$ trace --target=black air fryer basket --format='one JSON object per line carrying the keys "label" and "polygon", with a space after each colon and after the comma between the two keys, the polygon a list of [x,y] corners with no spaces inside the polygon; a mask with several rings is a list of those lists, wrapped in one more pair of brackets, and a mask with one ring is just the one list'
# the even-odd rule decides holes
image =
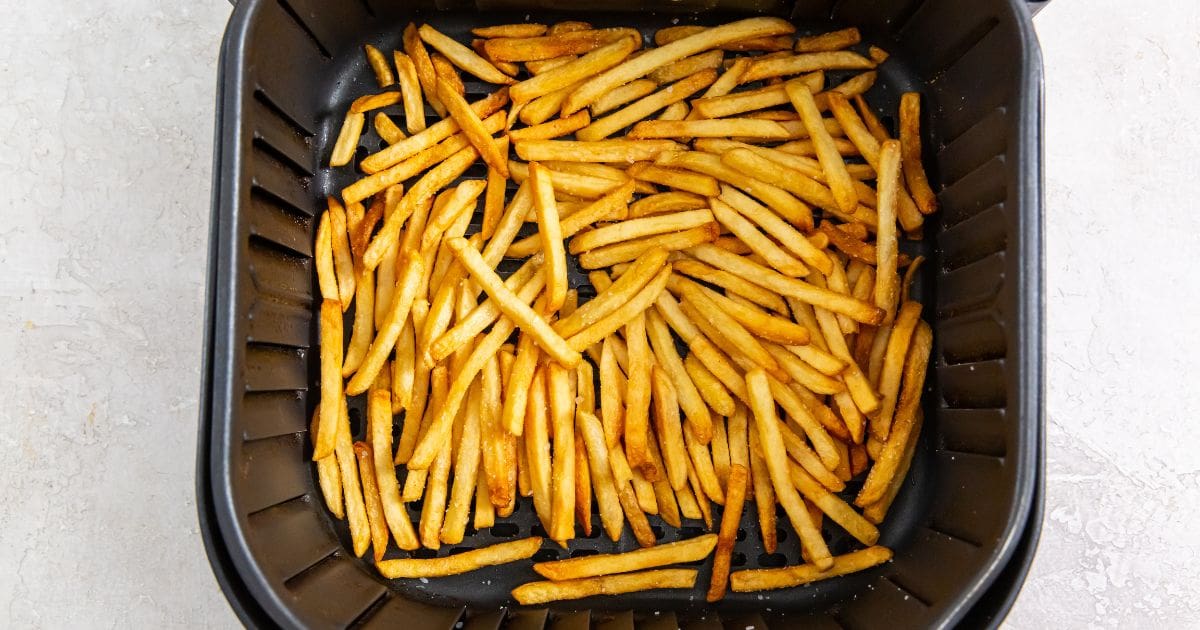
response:
{"label": "black air fryer basket", "polygon": [[[1041,157],[1041,65],[1025,2],[1015,0],[591,0],[241,0],[229,21],[220,62],[204,376],[198,456],[198,498],[203,536],[218,580],[241,619],[250,626],[314,628],[356,626],[474,630],[564,628],[903,628],[996,625],[1017,594],[1036,545],[1041,513],[1043,315]],[[881,529],[881,543],[895,549],[895,560],[869,571],[787,590],[730,595],[714,606],[703,603],[702,589],[586,599],[543,608],[517,607],[507,595],[512,586],[538,578],[526,562],[435,580],[385,580],[349,550],[348,532],[324,508],[311,463],[307,420],[317,401],[317,291],[312,264],[312,241],[324,197],[348,183],[353,174],[324,167],[344,113],[352,99],[377,89],[360,47],[398,48],[402,29],[409,21],[426,22],[464,42],[473,25],[584,19],[598,25],[637,25],[648,38],[663,25],[720,23],[754,14],[789,16],[801,34],[857,25],[864,39],[893,53],[866,98],[884,114],[895,112],[902,91],[922,91],[927,166],[943,210],[927,223],[924,242],[904,246],[930,258],[914,290],[936,332],[922,437],[908,480]],[[781,528],[778,553],[762,552],[753,510],[746,510],[733,569],[801,563],[796,537]],[[437,556],[542,532],[528,504]],[[634,548],[629,532],[616,545],[601,537],[571,541],[572,555]],[[653,520],[662,543],[699,534],[698,522],[676,530]],[[366,130],[359,151],[378,151],[380,138]],[[547,543],[537,560],[567,557],[567,552]],[[467,81],[468,101],[491,88]],[[830,528],[834,553],[849,550]],[[697,584],[707,585],[709,562],[704,562]],[[483,177],[478,165],[465,176]]]}

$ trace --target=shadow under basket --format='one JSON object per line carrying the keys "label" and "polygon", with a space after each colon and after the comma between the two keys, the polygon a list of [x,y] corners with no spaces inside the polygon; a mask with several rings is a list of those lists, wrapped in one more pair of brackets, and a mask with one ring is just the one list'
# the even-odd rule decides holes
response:
{"label": "shadow under basket", "polygon": [[[242,0],[232,14],[221,52],[197,485],[202,531],[215,572],[236,611],[247,625],[315,628],[357,626],[481,630],[512,629],[916,628],[998,624],[1019,589],[1040,529],[1043,340],[1041,64],[1027,9],[1019,0],[693,0],[635,3],[508,0],[405,2],[378,0]],[[539,577],[523,562],[435,580],[386,580],[349,550],[348,530],[325,510],[311,463],[307,420],[317,401],[317,308],[311,246],[323,200],[353,180],[352,170],[324,167],[348,103],[378,89],[362,52],[363,43],[394,50],[408,21],[427,22],[463,42],[474,25],[583,19],[598,25],[634,25],[649,38],[657,28],[679,24],[715,24],[755,14],[788,16],[804,34],[857,25],[865,40],[892,53],[866,99],[884,115],[895,111],[903,91],[922,91],[926,161],[943,210],[926,224],[924,240],[903,249],[929,258],[913,290],[936,332],[924,404],[926,422],[910,475],[881,529],[881,543],[895,550],[894,560],[868,571],[797,588],[759,593],[732,593],[713,606],[702,601],[712,560],[702,563],[695,591],[656,591],[560,603],[547,609],[514,606],[510,588]],[[798,542],[783,518],[778,551],[764,554],[753,509],[744,514],[733,570],[800,563]],[[512,516],[435,553],[439,556],[541,532],[530,505],[523,501]],[[601,536],[573,540],[568,551],[547,542],[537,560],[631,549],[637,545],[628,532],[616,544]],[[703,524],[687,522],[678,530],[652,519],[662,543],[701,534]],[[843,531],[825,527],[834,553],[852,549]],[[378,150],[380,141],[369,128],[362,137],[359,156]],[[593,294],[578,270],[571,276],[583,299]],[[491,88],[467,81],[469,100]],[[350,412],[358,432],[362,409]],[[477,165],[465,177],[483,176]]]}

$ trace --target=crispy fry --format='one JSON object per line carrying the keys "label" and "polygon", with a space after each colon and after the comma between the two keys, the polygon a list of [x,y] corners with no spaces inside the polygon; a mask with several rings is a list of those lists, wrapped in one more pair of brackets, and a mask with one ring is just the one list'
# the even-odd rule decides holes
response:
{"label": "crispy fry", "polygon": [[592,103],[601,95],[618,86],[642,77],[662,66],[684,58],[728,43],[750,38],[794,33],[794,26],[785,20],[777,18],[758,17],[746,19],[715,27],[648,51],[595,77],[571,94],[563,105],[563,114],[570,114]]}
{"label": "crispy fry", "polygon": [[642,45],[640,37],[622,37],[586,54],[581,57],[516,84],[510,90],[510,95],[514,102],[519,103],[529,102],[536,98],[573,85],[618,64]]}
{"label": "crispy fry", "polygon": [[351,250],[348,233],[347,220],[344,209],[332,196],[327,199],[332,250],[339,292],[339,297],[343,311],[347,310],[355,296],[356,286],[355,266]]}
{"label": "crispy fry", "polygon": [[574,526],[573,509],[575,500],[574,491],[575,475],[574,402],[569,383],[570,371],[554,362],[546,365],[549,407],[553,433],[551,524],[549,531],[552,539],[564,546],[569,539],[574,537]]}
{"label": "crispy fry", "polygon": [[374,45],[366,44],[364,49],[368,63],[371,67],[376,77],[378,85],[382,88],[390,86],[394,84],[396,80],[391,68],[388,64],[385,56]]}
{"label": "crispy fry", "polygon": [[797,55],[771,58],[760,58],[752,63],[741,78],[741,83],[746,83],[776,77],[807,73],[819,70],[868,70],[874,68],[874,62],[856,53],[845,51],[802,53]]}
{"label": "crispy fry", "polygon": [[552,26],[549,35],[538,37],[505,37],[488,39],[484,44],[484,49],[488,57],[500,61],[521,62],[546,60],[567,55],[575,55],[587,53],[619,39],[636,37],[640,45],[641,35],[635,28],[616,28],[562,32],[553,32]]}
{"label": "crispy fry", "polygon": [[383,576],[390,579],[439,577],[464,573],[485,567],[519,561],[532,557],[541,548],[542,540],[539,536],[501,543],[440,558],[420,559],[401,559],[385,560],[377,563],[376,567]]}
{"label": "crispy fry", "polygon": [[626,454],[630,465],[639,469],[648,480],[657,479],[660,473],[652,460],[647,443],[649,439],[649,414],[651,398],[652,357],[645,331],[645,317],[639,310],[625,325],[625,338],[629,346],[629,377],[627,385],[624,427],[624,435]]}
{"label": "crispy fry", "polygon": [[533,568],[537,573],[555,582],[626,573],[673,564],[692,562],[706,558],[718,543],[718,535],[706,534],[694,538],[643,549],[621,553],[603,554],[555,561],[534,563]]}
{"label": "crispy fry", "polygon": [[683,192],[673,191],[650,195],[638,200],[629,206],[629,218],[635,218],[668,212],[706,208],[708,204],[707,200],[694,194]]}
{"label": "crispy fry", "polygon": [[410,252],[406,257],[406,266],[397,288],[394,292],[391,306],[383,324],[379,329],[354,377],[346,385],[347,394],[354,395],[364,392],[380,371],[396,343],[414,301],[420,280],[425,267],[418,253]]}
{"label": "crispy fry", "polygon": [[[763,548],[769,553],[774,553],[777,548],[777,526],[776,497],[768,468],[757,432],[751,428],[749,435],[749,454],[756,508],[759,524],[759,531],[763,544]],[[743,408],[739,406],[739,414]]]}
{"label": "crispy fry", "polygon": [[[334,454],[316,461],[318,476],[318,482],[326,507],[334,517],[340,520],[344,518],[344,507],[340,473],[337,460]],[[319,407],[313,413],[309,431],[310,438],[315,443],[320,424]]]}
{"label": "crispy fry", "polygon": [[825,173],[835,201],[843,213],[852,213],[858,205],[858,198],[851,178],[831,137],[825,127],[812,95],[804,86],[794,82],[790,82],[784,85],[789,97],[800,116],[814,144],[818,158]]}
{"label": "crispy fry", "polygon": [[836,577],[863,570],[884,563],[891,559],[893,553],[885,547],[874,546],[835,557],[831,566],[823,569],[813,564],[806,564],[789,567],[736,571],[731,576],[731,589],[735,592],[747,592],[787,588],[801,585],[824,579]]}
{"label": "crispy fry", "polygon": [[453,120],[457,122],[467,138],[476,149],[488,166],[494,168],[504,176],[508,176],[507,156],[501,153],[489,131],[483,124],[470,105],[457,92],[450,88],[448,83],[439,78],[437,82],[437,94],[447,108]]}
{"label": "crispy fry", "polygon": [[[674,491],[669,480],[665,474],[660,474],[658,478],[652,482],[652,491],[655,502],[655,507],[658,517],[669,526],[677,528],[682,526],[681,515]],[[657,439],[650,439],[647,444],[656,470],[665,471],[665,466]]]}
{"label": "crispy fry", "polygon": [[719,50],[713,50],[701,53],[663,65],[648,74],[648,78],[662,85],[668,84],[703,70],[720,68],[723,58],[723,52]]}
{"label": "crispy fry", "polygon": [[554,160],[578,162],[633,162],[653,159],[663,152],[676,150],[681,146],[671,140],[613,140],[590,142],[551,140],[527,140],[515,143],[516,151],[521,158],[527,160]]}
{"label": "crispy fry", "polygon": [[343,378],[351,375],[360,365],[365,355],[374,332],[374,305],[375,291],[374,274],[365,270],[356,282],[355,311],[351,340],[345,354],[342,370]]}
{"label": "crispy fry", "polygon": [[595,120],[589,125],[575,133],[578,139],[584,141],[598,141],[615,133],[621,129],[633,124],[668,106],[681,101],[716,81],[716,72],[712,70],[705,70],[685,78],[669,87],[643,97],[606,117]]}
{"label": "crispy fry", "polygon": [[340,300],[340,295],[333,256],[330,213],[326,212],[321,217],[315,241],[314,256],[320,291],[322,298],[326,300]]}
{"label": "crispy fry", "polygon": [[344,504],[352,541],[353,551],[358,558],[362,556],[371,543],[371,530],[360,483],[360,477],[353,447],[346,401],[344,396],[339,394],[339,407],[336,419],[337,431],[335,454],[341,476],[341,484],[344,495]]}
{"label": "crispy fry", "polygon": [[[882,523],[892,503],[903,487],[906,478],[916,449],[919,442],[920,429],[923,423],[923,413],[918,409],[915,419],[895,472],[888,484],[887,488],[880,499],[863,507],[863,515],[869,521],[878,525]],[[866,465],[867,454],[865,448],[861,450],[864,469]]]}
{"label": "crispy fry", "polygon": [[590,106],[591,116],[598,116],[633,101],[641,98],[655,91],[659,83],[649,79],[638,79],[616,88],[602,96]]}
{"label": "crispy fry", "polygon": [[793,483],[788,467],[778,423],[766,373],[757,369],[746,374],[746,384],[754,414],[756,430],[774,489],[801,541],[803,547],[811,555],[813,564],[825,568],[832,566],[832,558],[824,541],[816,528]]}
{"label": "crispy fry", "polygon": [[412,60],[425,96],[431,106],[439,116],[445,117],[447,112],[445,108],[436,94],[436,74],[431,59],[415,24],[411,23],[403,31],[403,47],[405,52]]}
{"label": "crispy fry", "polygon": [[[777,362],[745,327],[714,302],[712,298],[698,284],[688,282],[679,287],[685,309],[690,305],[716,328],[720,330],[724,339],[755,363],[785,381],[791,380],[781,369]],[[702,326],[701,322],[695,322]]]}
{"label": "crispy fry", "polygon": [[551,173],[536,162],[531,162],[530,167],[530,181],[539,228],[539,237],[545,257],[545,266],[543,272],[546,278],[547,294],[547,309],[551,312],[558,310],[565,298],[568,287],[565,253],[562,242],[561,225],[555,200]]}
{"label": "crispy fry", "polygon": [[920,112],[920,94],[910,91],[901,97],[899,116],[899,133],[904,175],[909,191],[922,214],[931,214],[937,210],[937,199],[928,182],[921,159]]}
{"label": "crispy fry", "polygon": [[614,284],[599,293],[573,313],[564,317],[554,324],[554,329],[560,334],[568,338],[600,320],[619,308],[633,298],[660,271],[667,260],[668,254],[666,250],[659,248],[653,248],[642,254]]}
{"label": "crispy fry", "polygon": [[[628,169],[629,174],[639,180],[656,183],[676,189],[710,197],[719,194],[719,188],[716,179],[710,176],[680,169],[676,169],[661,167],[648,163],[636,163]],[[690,200],[688,205],[692,205],[690,197],[683,197],[679,200]],[[666,199],[676,201],[675,197]]]}
{"label": "crispy fry", "polygon": [[[762,88],[715,96],[706,96],[693,102],[693,106],[702,118],[722,118],[788,104],[790,102],[785,89],[781,84]],[[821,72],[814,72],[803,76],[799,80],[814,93],[822,88],[825,75]]]}
{"label": "crispy fry", "polygon": [[595,269],[605,267],[632,260],[653,248],[660,247],[670,251],[684,250],[699,245],[711,242],[717,238],[720,229],[717,223],[713,222],[675,233],[647,236],[609,245],[585,252],[579,256],[579,265],[585,269]]}
{"label": "crispy fry", "polygon": [[631,129],[627,137],[636,139],[688,137],[741,137],[771,139],[783,139],[788,137],[788,132],[784,127],[775,121],[744,118],[727,118],[716,120],[668,121],[660,120],[639,122]]}
{"label": "crispy fry", "polygon": [[575,460],[576,464],[574,496],[575,500],[575,513],[574,518],[579,522],[585,538],[591,535],[592,527],[591,507],[592,503],[592,484],[589,460],[582,435],[576,433],[574,437],[575,441]]}
{"label": "crispy fry", "polygon": [[514,142],[534,140],[545,140],[559,137],[573,133],[589,124],[591,120],[588,112],[582,111],[567,117],[556,119],[552,121],[507,132],[509,139]]}
{"label": "crispy fry", "polygon": [[380,93],[365,95],[354,100],[351,105],[350,110],[351,113],[362,114],[372,110],[390,106],[400,102],[401,96],[400,92],[390,91]]}
{"label": "crispy fry", "polygon": [[576,416],[577,427],[587,449],[591,480],[599,510],[601,522],[610,539],[615,542],[621,537],[624,519],[616,484],[613,477],[609,456],[609,450],[605,440],[604,431],[598,419],[590,413],[581,411]]}
{"label": "crispy fry", "polygon": [[730,464],[728,440],[725,427],[726,423],[724,418],[719,418],[713,422],[713,437],[709,444],[711,451],[713,466],[718,482],[722,488],[726,489],[728,479]]}
{"label": "crispy fry", "polygon": [[734,401],[720,381],[693,355],[689,355],[683,362],[688,375],[693,382],[699,393],[706,403],[719,415],[726,416],[733,413]]}
{"label": "crispy fry", "polygon": [[[393,57],[397,73],[397,82],[400,88],[403,102],[406,127],[411,135],[426,129],[424,105],[420,82],[415,65],[408,55],[400,51],[394,51]],[[395,143],[389,140],[390,145]]]}
{"label": "crispy fry", "polygon": [[373,549],[374,560],[378,562],[382,559],[388,543],[388,530],[378,489],[372,459],[372,451],[370,446],[363,442],[354,442],[353,447],[358,464],[367,517],[370,530],[371,545]]}
{"label": "crispy fry", "polygon": [[657,120],[666,121],[677,121],[685,119],[691,110],[685,102],[681,101],[672,104],[663,109],[661,113],[658,115]]}
{"label": "crispy fry", "polygon": [[660,443],[663,463],[666,470],[668,480],[673,489],[682,488],[687,482],[686,459],[688,455],[683,443],[683,434],[679,414],[678,398],[668,376],[658,365],[652,367],[651,380],[654,409],[654,429]]}
{"label": "crispy fry", "polygon": [[523,605],[531,605],[603,595],[615,595],[646,590],[693,588],[698,571],[686,569],[661,569],[632,573],[558,582],[548,581],[526,583],[514,589],[511,594],[517,602]]}
{"label": "crispy fry", "polygon": [[469,515],[471,500],[477,489],[477,479],[481,457],[482,390],[480,381],[475,381],[470,390],[460,438],[456,442],[456,451],[454,465],[454,480],[449,502],[449,506],[441,529],[440,538],[441,542],[447,544],[457,544],[462,542]]}
{"label": "crispy fry", "polygon": [[[360,165],[365,173],[374,174],[394,166],[435,146],[440,142],[458,133],[460,129],[458,122],[453,119],[444,119],[403,140],[364,158]],[[486,120],[501,109],[508,101],[508,90],[503,88],[470,104],[470,109],[478,118]],[[432,84],[426,91],[426,96],[436,96],[436,75],[431,78]],[[503,122],[499,123],[490,133],[493,133],[503,127]],[[426,164],[413,173],[419,172],[437,161]],[[373,192],[359,198],[365,198]],[[407,179],[408,175],[400,180]]]}
{"label": "crispy fry", "polygon": [[[711,199],[710,204],[713,214],[719,222],[727,228],[751,249],[751,251],[759,255],[777,270],[786,275],[796,277],[802,277],[808,275],[808,268],[802,263],[762,233],[747,219],[727,203],[719,199]],[[807,242],[802,236],[800,240]],[[746,198],[750,203],[754,202]]]}
{"label": "crispy fry", "polygon": [[874,289],[874,303],[886,312],[885,322],[890,322],[895,312],[899,292],[897,284],[898,244],[896,234],[896,205],[900,184],[900,147],[897,141],[889,140],[884,142],[881,150],[878,170],[879,174],[879,226],[876,241],[877,263],[876,283]]}
{"label": "crispy fry", "polygon": [[329,167],[343,166],[349,163],[354,157],[365,121],[365,117],[363,113],[348,112],[341,127],[330,156]]}
{"label": "crispy fry", "polygon": [[502,425],[509,434],[520,436],[525,423],[528,395],[540,353],[532,336],[527,333],[522,333],[517,344],[516,354],[506,387],[506,392],[502,415]]}
{"label": "crispy fry", "polygon": [[674,269],[687,276],[724,288],[727,294],[741,296],[754,303],[779,313],[787,313],[787,306],[783,299],[778,295],[737,275],[724,270],[714,268],[701,262],[689,259],[682,259],[673,263]]}
{"label": "crispy fry", "polygon": [[688,459],[689,482],[692,495],[697,503],[697,507],[705,524],[706,529],[711,530],[712,526],[712,510],[710,502],[703,489],[691,459]]}
{"label": "crispy fry", "polygon": [[603,341],[599,365],[601,416],[603,420],[602,425],[604,429],[606,446],[619,446],[620,437],[624,432],[624,406],[623,402],[626,387],[625,378],[618,365],[610,337]]}
{"label": "crispy fry", "polygon": [[526,425],[523,434],[535,510],[544,528],[549,532],[551,521],[552,481],[551,448],[549,434],[549,412],[546,387],[546,368],[539,368],[535,372],[531,383],[525,421]]}
{"label": "crispy fry", "polygon": [[905,358],[919,321],[922,308],[919,302],[908,302],[903,304],[893,325],[887,343],[879,380],[879,387],[882,397],[878,414],[871,418],[870,426],[871,434],[880,440],[887,440],[898,401],[902,373],[905,366]]}
{"label": "crispy fry", "polygon": [[730,184],[763,201],[768,206],[798,228],[806,230],[811,228],[813,224],[811,209],[804,203],[780,187],[746,175],[723,164],[720,156],[695,151],[664,154],[658,161],[659,165],[685,168],[712,176],[723,182]]}
{"label": "crispy fry", "polygon": [[321,375],[320,400],[321,420],[314,441],[313,461],[319,461],[334,454],[338,428],[337,422],[342,396],[342,360],[343,328],[342,311],[339,301],[335,299],[326,299],[322,301],[320,312],[320,367]]}
{"label": "crispy fry", "polygon": [[[647,327],[653,350],[664,376],[668,377],[679,404],[686,416],[688,425],[696,436],[703,444],[711,440],[713,421],[704,402],[678,354],[666,323],[657,311],[647,310]],[[664,446],[664,452],[671,449]],[[660,432],[660,438],[666,439]],[[679,486],[673,486],[677,491]]]}
{"label": "crispy fry", "polygon": [[[642,548],[653,547],[656,543],[656,538],[639,504],[634,491],[624,484],[619,484],[618,497],[635,538]],[[609,452],[615,452],[619,449]]]}
{"label": "crispy fry", "polygon": [[666,265],[630,299],[618,308],[569,338],[567,344],[572,349],[578,348],[582,351],[626,325],[632,318],[649,308],[663,291],[670,276],[671,265]]}
{"label": "crispy fry", "polygon": [[[514,82],[512,78],[499,71],[496,67],[467,47],[441,33],[428,24],[423,24],[418,30],[421,39],[426,43],[443,54],[456,66],[488,83],[501,84],[508,84]],[[444,99],[439,93],[439,99]]]}
{"label": "crispy fry", "polygon": [[596,249],[603,246],[647,236],[691,229],[705,225],[713,221],[713,214],[707,210],[693,210],[629,220],[612,224],[583,233],[573,239],[570,244],[570,253],[575,254]]}
{"label": "crispy fry", "polygon": [[861,36],[857,28],[851,28],[798,38],[793,49],[797,52],[825,52],[841,50],[857,44],[861,41]]}
{"label": "crispy fry", "polygon": [[[780,50],[788,50],[791,46],[791,38],[783,35],[778,37],[762,37],[740,40],[721,46],[721,50],[763,50],[767,51]],[[654,38],[657,45],[661,46],[701,32],[709,27],[694,25],[682,25],[663,28],[656,31]]]}
{"label": "crispy fry", "polygon": [[492,26],[472,28],[471,32],[473,35],[484,38],[511,37],[516,38],[538,37],[542,35],[547,31],[547,26],[543,24],[529,23],[517,23],[515,24],[496,25]]}
{"label": "crispy fry", "polygon": [[709,590],[706,595],[706,600],[710,602],[718,601],[724,597],[730,568],[731,557],[736,540],[746,493],[748,471],[742,464],[734,464],[730,470],[726,493],[726,501],[722,517]]}

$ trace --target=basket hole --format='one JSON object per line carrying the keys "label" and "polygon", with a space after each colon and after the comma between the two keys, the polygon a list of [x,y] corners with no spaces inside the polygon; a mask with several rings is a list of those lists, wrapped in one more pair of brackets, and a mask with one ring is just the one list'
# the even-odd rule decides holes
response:
{"label": "basket hole", "polygon": [[585,533],[582,531],[577,532],[578,536],[579,537],[587,539],[595,539],[599,537],[601,533],[602,528],[593,523],[590,533]]}
{"label": "basket hole", "polygon": [[464,552],[469,551],[476,549],[475,547],[467,546],[459,546],[451,549],[450,551],[451,555]]}
{"label": "basket hole", "polygon": [[558,550],[552,549],[543,549],[534,554],[533,559],[536,562],[554,561],[559,559],[559,554]]}
{"label": "basket hole", "polygon": [[364,428],[362,414],[361,410],[356,408],[349,408],[348,413],[350,423],[351,433],[356,439],[361,436]]}
{"label": "basket hole", "polygon": [[777,567],[782,567],[786,565],[786,558],[783,554],[775,553],[763,554],[758,557],[758,562],[759,566],[776,568]]}
{"label": "basket hole", "polygon": [[697,537],[703,534],[704,532],[703,528],[692,526],[687,526],[679,529],[679,539],[684,540]]}
{"label": "basket hole", "polygon": [[389,145],[387,141],[381,139],[379,143],[379,149],[381,150],[386,149]]}
{"label": "basket hole", "polygon": [[359,163],[368,156],[370,152],[365,146],[360,145],[356,148],[355,155],[355,164]]}
{"label": "basket hole", "polygon": [[782,542],[788,539],[788,533],[786,529],[782,528],[777,528],[776,537],[778,542]]}
{"label": "basket hole", "polygon": [[656,539],[657,540],[661,540],[665,535],[664,529],[660,526],[655,525],[650,527]]}
{"label": "basket hole", "polygon": [[571,552],[570,557],[574,558],[587,556],[598,555],[599,551],[592,549],[578,549]]}
{"label": "basket hole", "polygon": [[437,557],[437,550],[422,548],[411,551],[411,557],[419,559],[431,559]]}
{"label": "basket hole", "polygon": [[736,536],[736,540],[740,542],[745,540],[747,536],[746,530],[738,528]]}
{"label": "basket hole", "polygon": [[532,536],[536,536],[545,538],[549,538],[549,535],[540,522],[536,522],[531,528],[530,535]]}
{"label": "basket hole", "polygon": [[741,552],[734,552],[731,557],[731,565],[740,567],[746,565],[746,555]]}
{"label": "basket hole", "polygon": [[519,534],[519,530],[518,526],[512,523],[500,523],[493,525],[490,529],[491,535],[495,537],[510,538],[517,536]]}

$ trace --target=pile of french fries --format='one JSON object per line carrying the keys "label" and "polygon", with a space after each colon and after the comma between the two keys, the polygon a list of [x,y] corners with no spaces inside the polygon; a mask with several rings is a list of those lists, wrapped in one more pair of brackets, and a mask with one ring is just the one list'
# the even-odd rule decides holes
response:
{"label": "pile of french fries", "polygon": [[[320,290],[320,401],[313,416],[313,456],[327,507],[348,522],[357,556],[372,547],[378,570],[388,578],[435,577],[532,557],[544,541],[533,537],[437,559],[383,559],[391,539],[402,551],[459,544],[468,528],[491,528],[528,496],[549,539],[565,548],[578,533],[591,534],[593,500],[605,535],[617,542],[627,524],[643,549],[656,545],[648,514],[675,528],[692,518],[719,532],[650,550],[535,565],[550,581],[520,586],[512,595],[523,604],[652,588],[693,588],[695,570],[650,568],[715,555],[709,601],[733,591],[784,588],[867,568],[891,558],[877,531],[905,478],[922,422],[920,402],[931,346],[931,330],[907,292],[921,261],[899,254],[899,237],[920,238],[923,220],[938,205],[921,165],[919,95],[903,95],[896,139],[862,98],[888,54],[872,46],[866,56],[850,49],[861,40],[854,28],[798,39],[788,21],[760,16],[714,27],[679,26],[658,30],[650,47],[635,28],[593,28],[584,22],[479,27],[469,47],[427,25],[409,25],[391,59],[371,45],[364,48],[382,91],[353,101],[331,153],[332,168],[352,163],[367,116],[387,146],[356,163],[362,176],[329,201],[316,235],[316,268]],[[795,567],[730,572],[730,560],[745,499],[754,499],[763,548],[776,551],[776,504],[780,504],[803,549]],[[821,532],[826,517],[865,547],[834,558]],[[366,439],[353,443],[346,397],[366,395]],[[596,296],[584,301],[568,280],[568,254],[586,271]],[[468,103],[466,81],[496,85],[488,95]],[[507,279],[495,271],[503,258],[524,261]],[[838,496],[860,474],[863,487],[849,502]],[[486,179],[461,179],[480,160],[488,167]],[[411,522],[404,503],[422,501],[419,523]],[[834,86],[825,72],[854,71]],[[400,108],[402,125],[381,108]],[[537,232],[517,238],[527,223]]]}

